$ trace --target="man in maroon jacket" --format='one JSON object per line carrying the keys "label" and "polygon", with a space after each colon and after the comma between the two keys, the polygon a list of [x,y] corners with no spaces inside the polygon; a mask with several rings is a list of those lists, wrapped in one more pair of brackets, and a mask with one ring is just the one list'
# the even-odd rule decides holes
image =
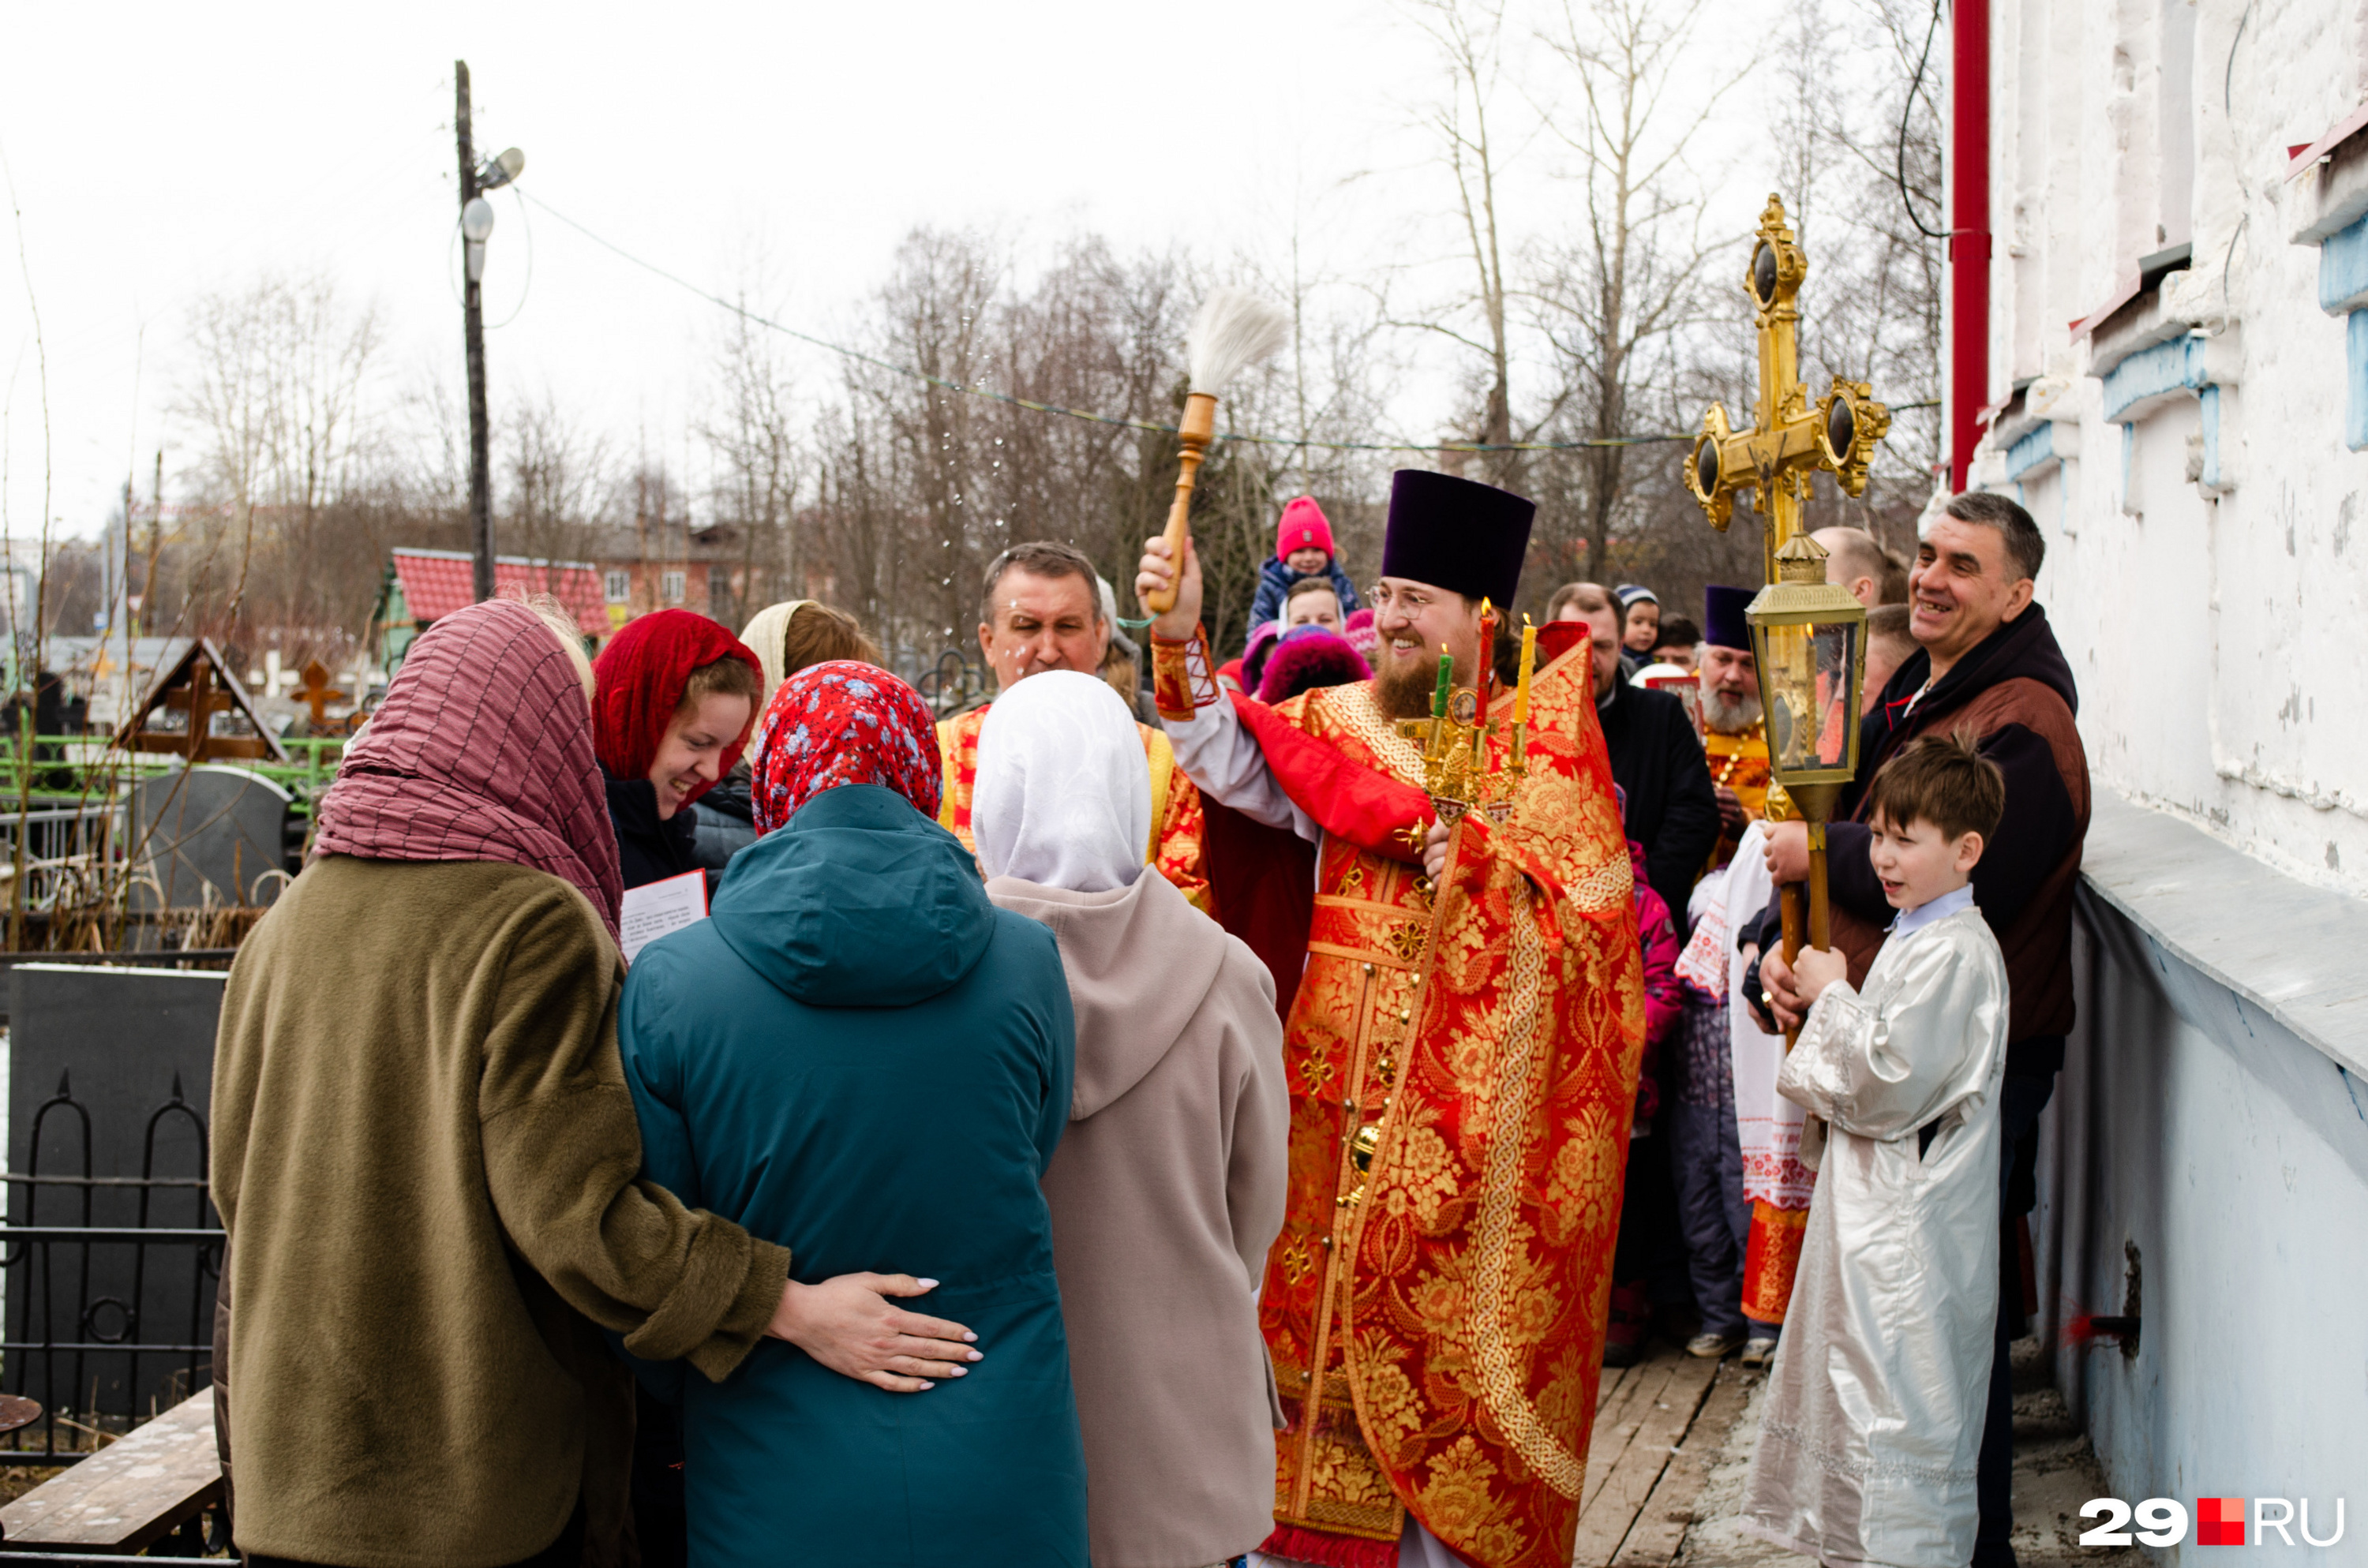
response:
{"label": "man in maroon jacket", "polygon": [[[2035,1120],[2052,1093],[2074,1014],[2069,926],[2089,807],[2089,770],[2075,721],[2078,695],[2070,667],[2032,594],[2045,543],[2026,510],[2003,495],[1972,491],[1952,498],[1924,535],[1910,578],[1911,632],[1920,647],[1893,676],[1861,723],[1859,771],[1827,837],[1835,943],[1850,956],[1851,983],[1861,981],[1893,915],[1870,863],[1861,801],[1876,770],[1907,741],[1923,733],[1970,730],[2007,778],[2006,813],[1972,881],[1976,903],[2001,944],[2010,983],[2010,1024],[2001,1111],[2002,1274],[1998,1333],[1980,1463],[1981,1521],[1974,1568],[2009,1568],[2011,1407],[2008,1345],[2024,1330],[2018,1221],[2035,1206]],[[1808,869],[1804,826],[1792,822],[1771,834],[1768,862],[1778,883],[1803,881]],[[1780,951],[1768,951],[1759,976],[1778,1021],[1790,1026],[1805,1014]]]}

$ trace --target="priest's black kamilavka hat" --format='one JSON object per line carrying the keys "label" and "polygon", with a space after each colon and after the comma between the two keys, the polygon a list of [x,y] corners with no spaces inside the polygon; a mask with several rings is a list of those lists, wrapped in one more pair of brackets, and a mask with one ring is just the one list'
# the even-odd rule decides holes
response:
{"label": "priest's black kamilavka hat", "polygon": [[1440,472],[1408,469],[1395,472],[1380,574],[1413,581],[1460,593],[1474,600],[1489,597],[1500,609],[1513,602],[1536,509],[1533,502],[1507,491]]}
{"label": "priest's black kamilavka hat", "polygon": [[1703,640],[1709,645],[1750,652],[1752,645],[1746,612],[1756,594],[1751,589],[1713,584],[1706,587]]}

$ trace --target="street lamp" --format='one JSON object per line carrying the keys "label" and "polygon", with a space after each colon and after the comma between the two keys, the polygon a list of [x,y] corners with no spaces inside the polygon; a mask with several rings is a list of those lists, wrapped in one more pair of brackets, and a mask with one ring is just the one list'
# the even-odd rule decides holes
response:
{"label": "street lamp", "polygon": [[488,161],[479,172],[479,184],[481,190],[489,190],[507,186],[522,173],[526,159],[521,149],[512,147]]}
{"label": "street lamp", "polygon": [[465,244],[467,278],[472,285],[482,283],[485,256],[485,244],[495,225],[495,213],[491,203],[481,196],[471,199],[462,210],[461,225]]}
{"label": "street lamp", "polygon": [[[1826,583],[1827,552],[1807,533],[1797,533],[1775,551],[1776,580],[1764,586],[1747,609],[1761,695],[1771,775],[1793,801],[1807,826],[1809,869],[1806,920],[1808,946],[1831,948],[1827,866],[1827,824],[1842,790],[1857,774],[1866,609],[1847,588]],[[1796,960],[1803,937],[1799,891],[1788,884],[1782,901],[1784,956],[1788,965]],[[1854,444],[1838,430],[1833,444],[1846,449]]]}
{"label": "street lamp", "polygon": [[466,278],[463,290],[464,331],[471,431],[470,509],[473,598],[491,599],[495,589],[490,510],[489,418],[487,410],[481,290],[485,257],[485,244],[494,226],[494,210],[481,193],[507,185],[522,172],[526,156],[515,146],[480,165],[473,153],[470,76],[466,62],[456,62],[456,129],[461,229],[466,251]]}

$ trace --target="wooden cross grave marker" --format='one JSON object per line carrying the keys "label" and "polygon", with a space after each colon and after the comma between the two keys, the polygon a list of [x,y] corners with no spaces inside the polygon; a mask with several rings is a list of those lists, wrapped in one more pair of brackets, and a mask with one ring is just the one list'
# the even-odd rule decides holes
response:
{"label": "wooden cross grave marker", "polygon": [[[195,639],[182,657],[161,676],[116,740],[124,750],[181,755],[190,766],[218,758],[268,759],[285,765],[290,760],[286,750],[263,722],[244,688],[209,638]],[[215,713],[233,711],[245,717],[254,733],[246,735],[213,734],[211,720]],[[158,711],[174,711],[186,715],[186,728],[180,733],[147,730],[147,721]]]}
{"label": "wooden cross grave marker", "polygon": [[302,673],[304,684],[293,694],[309,705],[313,731],[317,733],[324,729],[326,722],[326,707],[329,702],[347,699],[347,692],[330,687],[330,671],[316,658],[308,661]]}

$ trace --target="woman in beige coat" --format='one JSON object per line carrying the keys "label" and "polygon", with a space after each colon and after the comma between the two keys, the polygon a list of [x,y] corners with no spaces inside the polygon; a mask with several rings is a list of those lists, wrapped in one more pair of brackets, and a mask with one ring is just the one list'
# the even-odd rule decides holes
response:
{"label": "woman in beige coat", "polygon": [[1271,1530],[1276,1405],[1255,1294],[1285,1209],[1288,1102],[1270,976],[1249,949],[1197,911],[1161,876],[1142,874],[1151,831],[1149,784],[1137,729],[1110,687],[1082,672],[1044,672],[999,697],[981,734],[973,817],[979,858],[996,903],[1049,926],[1059,946],[1076,1019],[1076,1077],[1069,1128],[1043,1178],[1086,1454],[1090,1553],[1095,1568],[1190,1568],[1230,1562],[1257,1547]]}

